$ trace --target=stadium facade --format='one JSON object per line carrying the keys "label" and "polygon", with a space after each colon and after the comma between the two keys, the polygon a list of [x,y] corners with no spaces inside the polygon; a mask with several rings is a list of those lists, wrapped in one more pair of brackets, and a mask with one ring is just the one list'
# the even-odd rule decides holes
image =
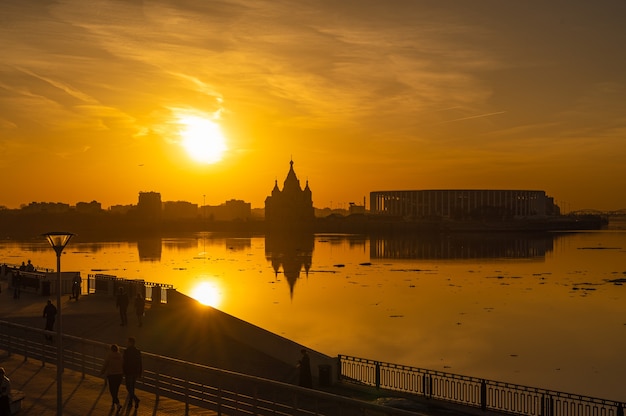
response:
{"label": "stadium facade", "polygon": [[409,219],[440,218],[459,220],[484,219],[507,219],[552,216],[561,214],[558,206],[554,204],[554,199],[546,195],[545,191],[535,190],[489,190],[452,189],[448,190],[416,190],[376,191],[370,193],[370,214],[384,215]]}

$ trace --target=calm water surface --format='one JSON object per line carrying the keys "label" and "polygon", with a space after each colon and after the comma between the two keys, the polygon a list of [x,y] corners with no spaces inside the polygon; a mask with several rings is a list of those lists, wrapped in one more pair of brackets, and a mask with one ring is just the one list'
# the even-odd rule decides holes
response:
{"label": "calm water surface", "polygon": [[[379,239],[340,235],[306,236],[289,240],[197,234],[189,237],[128,242],[86,243],[77,238],[67,247],[62,260],[63,271],[80,271],[83,276],[99,272],[123,277],[172,284],[177,290],[210,304],[230,314],[329,355],[343,354],[626,402],[626,301],[626,228],[617,223],[611,230],[541,236],[440,237],[434,241],[423,237]],[[56,257],[45,241],[0,242],[0,261],[17,264],[30,258],[37,267],[55,268]]]}

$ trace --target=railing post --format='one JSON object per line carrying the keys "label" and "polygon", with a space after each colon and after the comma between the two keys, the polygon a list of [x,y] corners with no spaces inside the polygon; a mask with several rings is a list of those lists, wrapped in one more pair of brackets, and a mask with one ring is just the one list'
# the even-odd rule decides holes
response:
{"label": "railing post", "polygon": [[82,376],[83,380],[85,378],[86,368],[85,360],[86,356],[85,351],[85,343],[84,340],[81,344],[82,363]]}
{"label": "railing post", "polygon": [[429,378],[429,397],[432,398],[433,396],[433,380],[432,376],[429,375],[428,380]]}
{"label": "railing post", "polygon": [[616,416],[624,416],[624,410],[622,404],[623,403],[618,403],[616,411]]}
{"label": "railing post", "polygon": [[259,398],[258,393],[258,387],[256,383],[255,383],[253,387],[253,414],[257,414],[258,402]]}
{"label": "railing post", "polygon": [[381,370],[380,363],[378,362],[376,362],[375,367],[375,381],[376,389],[380,389],[381,376],[380,372]]}
{"label": "railing post", "polygon": [[338,381],[342,381],[342,364],[341,355],[338,355],[337,358],[337,375]]}
{"label": "railing post", "polygon": [[548,398],[549,402],[548,405],[549,403],[548,411],[550,412],[550,416],[553,416],[554,414],[554,397],[550,396]]}
{"label": "railing post", "polygon": [[483,380],[481,380],[481,408],[483,411],[486,410],[487,406],[487,389],[486,382],[483,378]]}
{"label": "railing post", "polygon": [[221,409],[222,407],[222,396],[223,394],[221,385],[220,385],[217,390],[217,415],[220,416],[222,415]]}
{"label": "railing post", "polygon": [[7,351],[8,357],[10,357],[12,353],[12,331],[10,331],[8,325],[5,333],[8,333],[7,340]]}
{"label": "railing post", "polygon": [[540,416],[553,416],[554,412],[554,402],[552,396],[548,396],[542,395],[541,406],[541,411]]}
{"label": "railing post", "polygon": [[185,415],[188,416],[189,414],[189,378],[187,374],[185,377]]}
{"label": "railing post", "polygon": [[155,385],[155,399],[158,403],[160,396],[160,366],[161,368],[160,361],[160,356],[159,356],[156,361],[156,366]]}

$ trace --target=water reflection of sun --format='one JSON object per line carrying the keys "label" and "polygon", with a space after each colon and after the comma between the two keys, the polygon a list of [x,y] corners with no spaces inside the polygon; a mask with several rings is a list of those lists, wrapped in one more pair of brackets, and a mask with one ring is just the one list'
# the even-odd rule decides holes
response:
{"label": "water reflection of sun", "polygon": [[213,282],[209,281],[205,281],[197,284],[191,291],[191,297],[197,300],[202,304],[216,308],[220,305],[221,301],[221,293],[218,286]]}

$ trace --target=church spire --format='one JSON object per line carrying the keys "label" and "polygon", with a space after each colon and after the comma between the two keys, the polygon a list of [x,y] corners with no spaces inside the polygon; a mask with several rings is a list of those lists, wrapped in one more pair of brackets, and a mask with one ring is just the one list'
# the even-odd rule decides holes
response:
{"label": "church spire", "polygon": [[291,192],[296,191],[302,191],[301,186],[300,188],[300,183],[293,168],[294,163],[292,159],[290,162],[290,168],[284,183],[283,191]]}

